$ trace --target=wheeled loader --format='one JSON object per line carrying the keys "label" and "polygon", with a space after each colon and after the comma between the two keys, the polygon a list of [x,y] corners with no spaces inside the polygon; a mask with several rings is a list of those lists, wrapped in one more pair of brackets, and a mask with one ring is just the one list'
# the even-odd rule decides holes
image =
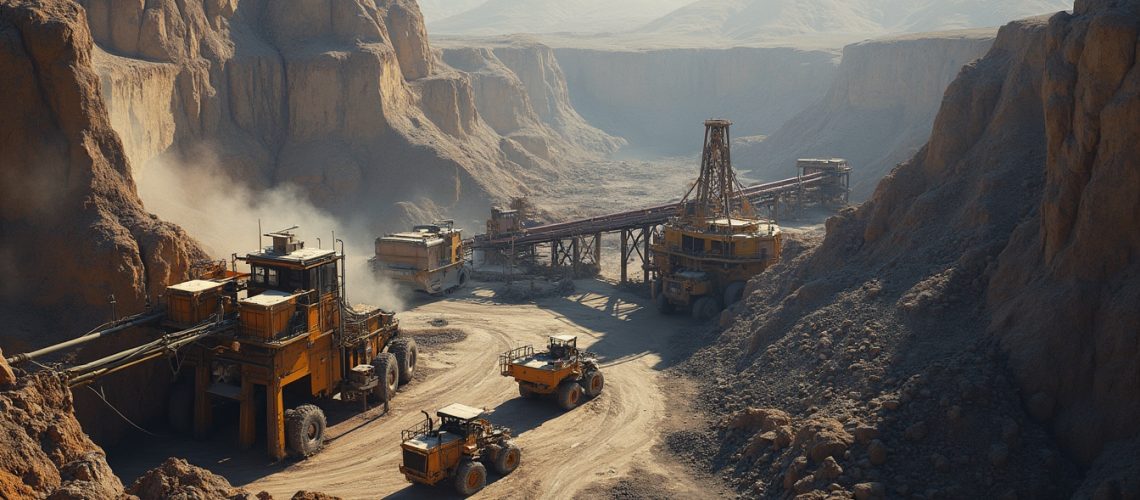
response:
{"label": "wheeled loader", "polygon": [[428,413],[424,411],[425,421],[414,427],[401,432],[401,446],[403,459],[399,469],[409,482],[433,486],[450,479],[458,493],[465,496],[477,493],[486,485],[488,467],[501,475],[511,474],[521,463],[521,449],[511,441],[511,432],[508,428],[491,424],[483,415],[483,410],[459,404],[452,404],[437,411],[438,425]]}
{"label": "wheeled loader", "polygon": [[578,406],[584,399],[598,396],[604,388],[604,378],[594,354],[577,348],[577,337],[569,335],[550,336],[546,352],[535,352],[534,347],[529,345],[510,350],[499,356],[500,375],[515,378],[518,383],[520,396],[528,398],[554,394],[561,409],[570,410]]}

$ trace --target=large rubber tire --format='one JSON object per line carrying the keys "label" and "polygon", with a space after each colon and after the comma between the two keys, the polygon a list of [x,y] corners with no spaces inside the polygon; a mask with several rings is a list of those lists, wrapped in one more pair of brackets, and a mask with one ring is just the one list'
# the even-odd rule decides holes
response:
{"label": "large rubber tire", "polygon": [[380,378],[380,382],[373,392],[379,402],[389,401],[395,396],[397,388],[399,384],[399,368],[397,359],[391,352],[381,352],[371,361],[375,372]]}
{"label": "large rubber tire", "polygon": [[675,312],[675,307],[667,298],[662,292],[658,292],[654,300],[657,309],[659,313],[667,315]]}
{"label": "large rubber tire", "polygon": [[291,456],[301,458],[313,455],[324,446],[324,435],[327,424],[325,414],[319,407],[312,405],[301,405],[294,409],[287,410],[285,414],[285,431],[286,449]]}
{"label": "large rubber tire", "polygon": [[504,476],[509,474],[515,470],[521,462],[521,449],[511,441],[505,441],[494,462],[494,468],[497,473]]}
{"label": "large rubber tire", "polygon": [[188,434],[193,430],[194,406],[194,389],[192,383],[176,383],[172,388],[168,396],[167,418],[170,428],[177,433],[182,434]]}
{"label": "large rubber tire", "polygon": [[604,387],[604,377],[601,371],[595,369],[586,372],[583,376],[581,382],[583,388],[584,394],[588,397],[592,398],[600,395]]}
{"label": "large rubber tire", "polygon": [[572,380],[566,380],[559,384],[557,391],[557,399],[559,406],[563,409],[568,411],[577,407],[583,398],[583,390],[581,385]]}
{"label": "large rubber tire", "polygon": [[454,478],[454,485],[456,490],[460,495],[467,496],[473,495],[485,487],[487,475],[485,466],[482,463],[473,461],[466,461],[460,465]]}
{"label": "large rubber tire", "polygon": [[692,306],[692,316],[699,321],[706,321],[716,316],[721,310],[720,306],[716,299],[712,297],[706,296],[698,299]]}
{"label": "large rubber tire", "polygon": [[741,281],[737,281],[729,284],[726,288],[724,293],[723,302],[727,307],[739,302],[742,298],[747,283]]}
{"label": "large rubber tire", "polygon": [[418,349],[414,339],[406,337],[401,337],[391,341],[389,348],[389,352],[394,355],[398,366],[399,376],[399,384],[403,385],[412,381],[418,360]]}
{"label": "large rubber tire", "polygon": [[531,399],[535,398],[539,396],[539,394],[533,391],[526,386],[520,383],[518,387],[520,396],[526,399]]}

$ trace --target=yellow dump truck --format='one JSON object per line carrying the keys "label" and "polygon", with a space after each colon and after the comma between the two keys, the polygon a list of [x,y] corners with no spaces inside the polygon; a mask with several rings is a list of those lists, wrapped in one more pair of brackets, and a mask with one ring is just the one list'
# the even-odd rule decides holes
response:
{"label": "yellow dump truck", "polygon": [[584,399],[598,396],[604,388],[604,377],[593,353],[579,349],[576,344],[577,337],[570,335],[550,336],[546,352],[536,352],[533,346],[523,346],[500,354],[499,361],[500,375],[514,378],[518,383],[520,395],[524,398],[532,398],[544,395],[554,395],[560,407],[567,411],[577,407]]}
{"label": "yellow dump truck", "polygon": [[375,239],[375,255],[370,261],[374,273],[382,279],[389,279],[401,286],[435,295],[447,293],[465,285],[468,281],[470,272],[467,264],[461,230],[454,228],[454,221],[446,220],[427,225],[417,225],[411,231],[391,234]]}

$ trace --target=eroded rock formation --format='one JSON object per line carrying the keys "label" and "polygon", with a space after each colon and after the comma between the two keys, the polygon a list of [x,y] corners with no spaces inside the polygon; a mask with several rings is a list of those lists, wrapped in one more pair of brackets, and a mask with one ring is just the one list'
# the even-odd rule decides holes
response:
{"label": "eroded rock formation", "polygon": [[[554,175],[557,161],[587,153],[582,146],[549,154],[539,134],[500,135],[479,116],[479,111],[495,109],[500,103],[476,104],[473,77],[439,63],[429,44],[418,6],[411,0],[318,0],[295,3],[270,2],[168,1],[140,4],[133,11],[108,0],[84,0],[97,44],[104,51],[96,58],[113,119],[141,176],[152,159],[191,168],[211,157],[222,172],[258,190],[297,184],[313,203],[339,217],[367,220],[373,229],[387,217],[404,215],[401,205],[431,202],[454,215],[484,214],[488,201],[528,192],[542,176]],[[403,222],[392,219],[387,227],[402,227]],[[404,173],[416,170],[414,182]]]}
{"label": "eroded rock formation", "polygon": [[837,77],[824,98],[802,111],[761,142],[744,145],[734,150],[737,168],[752,169],[752,177],[764,180],[783,179],[795,174],[795,162],[797,158],[840,157],[848,159],[855,168],[852,180],[852,199],[862,201],[869,197],[881,178],[897,164],[912,157],[928,138],[946,86],[958,75],[964,65],[984,55],[993,43],[994,30],[967,31],[925,34],[881,39],[849,45],[844,50]]}

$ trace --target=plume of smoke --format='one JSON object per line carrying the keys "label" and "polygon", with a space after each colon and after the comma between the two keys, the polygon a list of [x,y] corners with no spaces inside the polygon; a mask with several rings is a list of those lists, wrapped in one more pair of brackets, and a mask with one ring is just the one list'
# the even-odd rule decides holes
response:
{"label": "plume of smoke", "polygon": [[259,248],[262,233],[299,225],[295,234],[309,247],[333,248],[335,238],[344,240],[346,282],[349,304],[364,303],[398,311],[405,309],[405,303],[395,285],[376,276],[371,271],[367,259],[374,254],[373,241],[376,235],[369,234],[365,221],[340,220],[311,204],[305,194],[295,186],[285,185],[256,191],[234,179],[220,165],[215,155],[205,152],[195,155],[193,163],[175,160],[168,155],[153,159],[136,172],[139,193],[149,211],[166,220],[179,224],[198,240],[214,258],[228,260],[233,252],[242,255]]}

